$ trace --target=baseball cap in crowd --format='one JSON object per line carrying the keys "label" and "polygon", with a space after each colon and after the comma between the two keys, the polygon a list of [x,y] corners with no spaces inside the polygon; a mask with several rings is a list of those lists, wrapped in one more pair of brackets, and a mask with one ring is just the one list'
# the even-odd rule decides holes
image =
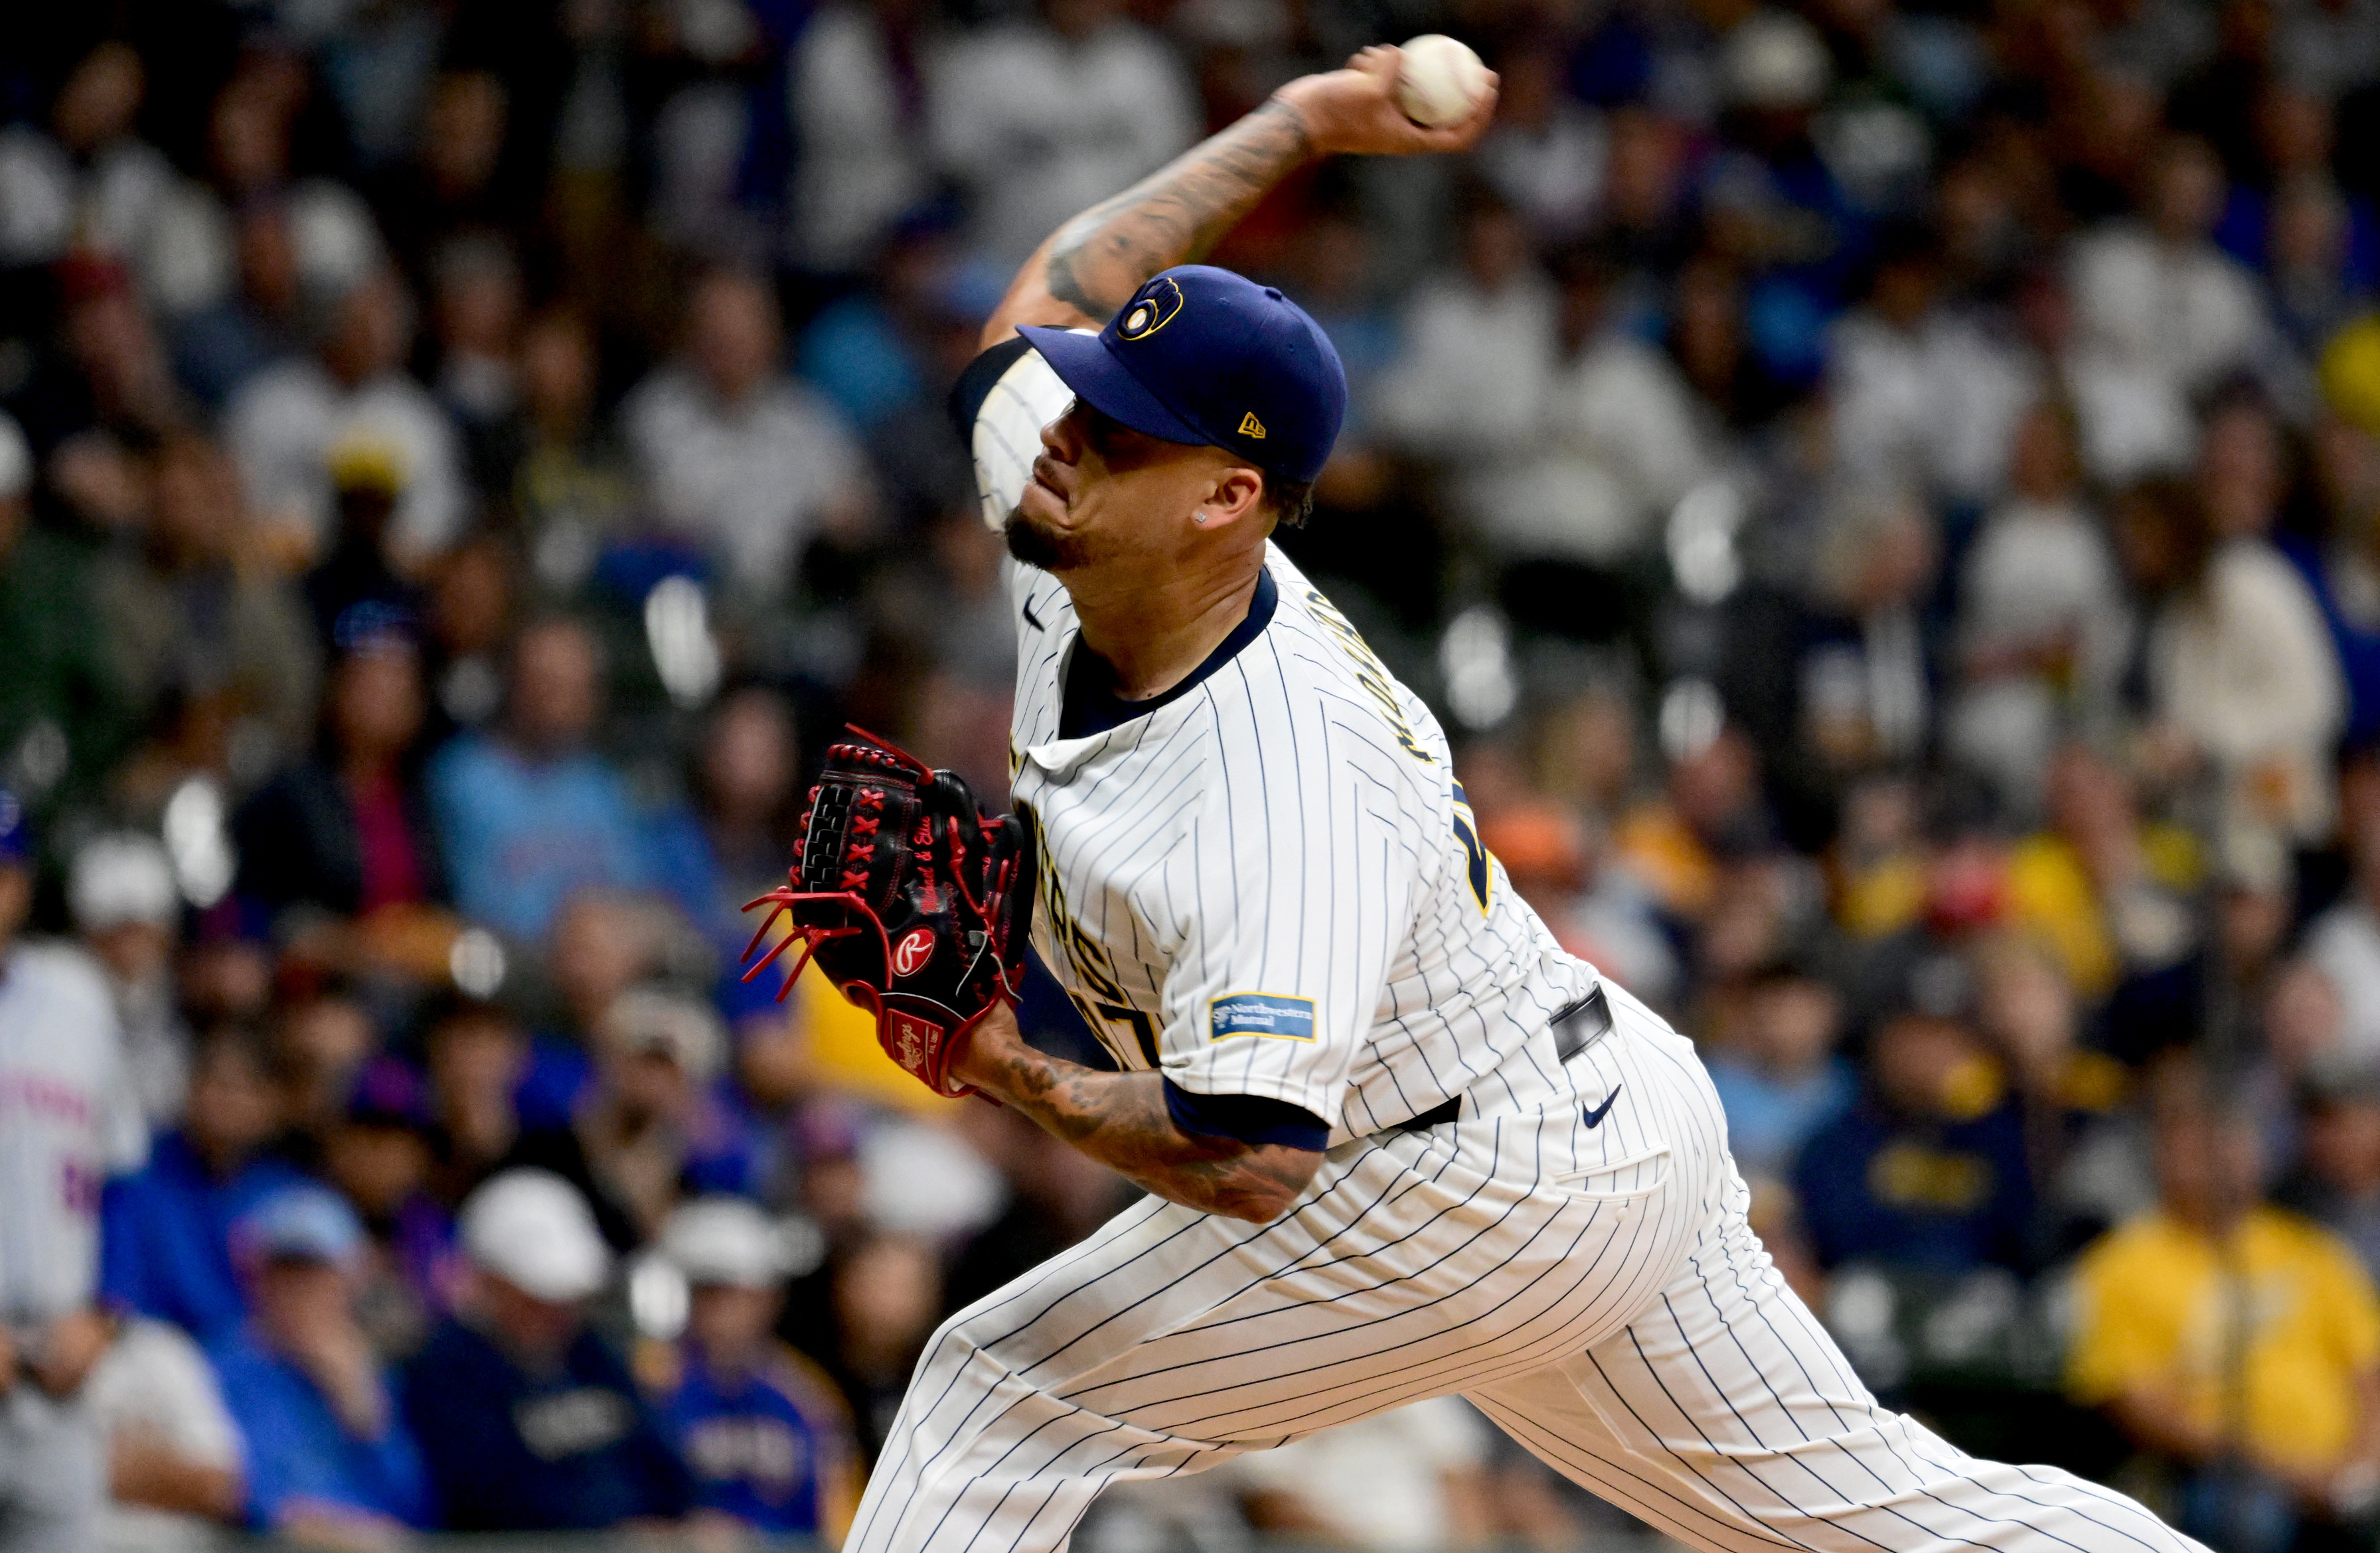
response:
{"label": "baseball cap in crowd", "polygon": [[1212,266],[1183,265],[1163,272],[1146,284],[1096,335],[1050,327],[1024,326],[1020,332],[1081,400],[1126,427],[1169,442],[1218,446],[1285,480],[1309,483],[1321,472],[1340,430],[1347,403],[1347,383],[1340,357],[1319,324],[1279,290]]}
{"label": "baseball cap in crowd", "polygon": [[794,1268],[792,1247],[784,1231],[754,1204],[742,1198],[721,1195],[702,1198],[679,1207],[663,1225],[659,1240],[659,1251],[693,1286],[716,1285],[759,1289],[776,1287]]}
{"label": "baseball cap in crowd", "polygon": [[30,819],[16,794],[5,787],[0,787],[0,865],[19,864],[30,861],[33,847]]}
{"label": "baseball cap in crowd", "polygon": [[354,1262],[363,1239],[363,1230],[353,1209],[337,1194],[319,1185],[304,1184],[284,1188],[265,1197],[235,1222],[230,1238],[235,1256],[243,1265],[254,1266],[272,1261],[311,1261],[346,1268]]}
{"label": "baseball cap in crowd", "polygon": [[565,1180],[546,1171],[519,1167],[496,1175],[476,1190],[462,1205],[458,1225],[461,1246],[473,1264],[536,1298],[555,1303],[581,1300],[599,1292],[609,1278],[612,1257],[583,1195]]}
{"label": "baseball cap in crowd", "polygon": [[608,1005],[599,1023],[599,1037],[614,1050],[628,1055],[656,1054],[668,1058],[693,1082],[703,1085],[717,1076],[725,1060],[726,1036],[719,1019],[706,1004],[692,998],[651,988],[638,988],[622,993]]}
{"label": "baseball cap in crowd", "polygon": [[368,1060],[359,1070],[349,1093],[344,1119],[358,1126],[400,1129],[426,1134],[437,1129],[426,1082],[402,1060],[383,1053]]}
{"label": "baseball cap in crowd", "polygon": [[176,919],[179,904],[170,857],[159,840],[140,832],[123,831],[96,835],[75,853],[67,887],[69,907],[78,928],[94,932],[135,922],[169,928]]}

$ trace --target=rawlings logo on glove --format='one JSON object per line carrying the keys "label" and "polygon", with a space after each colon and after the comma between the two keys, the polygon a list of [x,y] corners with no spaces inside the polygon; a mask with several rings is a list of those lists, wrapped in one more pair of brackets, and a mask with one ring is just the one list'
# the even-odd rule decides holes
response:
{"label": "rawlings logo on glove", "polygon": [[1014,1001],[1021,983],[1023,938],[1029,926],[1036,871],[1033,831],[1015,815],[986,816],[964,782],[855,728],[861,741],[831,746],[820,782],[808,795],[788,884],[746,905],[771,908],[744,954],[748,961],[780,915],[788,918],[787,935],[744,974],[748,982],[798,941],[802,949],[778,994],[781,1001],[812,958],[846,997],[876,1016],[880,1043],[897,1063],[939,1093],[956,1098],[975,1091],[950,1079],[947,1071],[959,1040],[993,1005]]}

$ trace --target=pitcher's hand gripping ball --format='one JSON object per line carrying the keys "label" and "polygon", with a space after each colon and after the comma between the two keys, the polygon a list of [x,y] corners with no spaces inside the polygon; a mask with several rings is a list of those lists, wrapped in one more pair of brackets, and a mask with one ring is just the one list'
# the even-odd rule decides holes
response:
{"label": "pitcher's hand gripping ball", "polygon": [[745,906],[771,908],[744,955],[748,961],[781,914],[789,919],[787,935],[744,974],[748,982],[798,941],[802,948],[778,996],[782,1000],[812,958],[848,1000],[875,1015],[880,1042],[897,1063],[940,1094],[956,1098],[975,1091],[949,1078],[949,1064],[965,1033],[998,1003],[1016,1001],[1037,874],[1033,831],[1017,815],[985,815],[965,782],[856,728],[858,741],[832,746],[819,783],[809,793],[788,883]]}

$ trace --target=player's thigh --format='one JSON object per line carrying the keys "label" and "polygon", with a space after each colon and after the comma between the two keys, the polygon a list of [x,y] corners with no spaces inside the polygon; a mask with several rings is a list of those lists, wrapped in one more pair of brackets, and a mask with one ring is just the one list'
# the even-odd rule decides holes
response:
{"label": "player's thigh", "polygon": [[[928,1350],[907,1407],[915,1422],[956,1429],[974,1392],[995,1381],[1022,1385],[1090,1413],[1162,1434],[1213,1443],[1273,1443],[1415,1400],[1538,1367],[1620,1329],[1670,1280],[1711,1208],[1704,1184],[1665,1157],[1598,1172],[1597,1138],[1567,1111],[1494,1119],[1333,1153],[1308,1200],[1282,1220],[1254,1226],[1153,1202],[1130,1210],[1093,1237],[954,1317]],[[1649,1100],[1657,1074],[1633,1079]]]}
{"label": "player's thigh", "polygon": [[1878,1405],[1805,1305],[1787,1287],[1737,1210],[1694,1249],[1686,1269],[1628,1329],[1540,1371],[1472,1390],[1470,1399],[1524,1447],[1590,1490],[1694,1546],[1731,1550],[1786,1546],[1840,1553],[1939,1547],[1946,1543],[2040,1553],[2164,1553],[2196,1547],[2130,1499],[2052,1468],[2014,1466],[1972,1459],[1915,1421]]}

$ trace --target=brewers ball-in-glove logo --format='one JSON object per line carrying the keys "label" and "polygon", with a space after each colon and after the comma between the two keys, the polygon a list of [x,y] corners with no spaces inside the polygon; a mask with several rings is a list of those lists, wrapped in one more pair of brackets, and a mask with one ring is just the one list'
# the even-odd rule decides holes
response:
{"label": "brewers ball-in-glove logo", "polygon": [[781,915],[789,918],[788,933],[747,972],[747,981],[797,942],[802,946],[786,989],[811,957],[844,996],[876,1016],[880,1042],[897,1063],[942,1095],[970,1093],[947,1073],[957,1039],[997,1003],[1014,1001],[1023,974],[1022,938],[1028,928],[1037,871],[1033,833],[1016,816],[986,816],[962,780],[862,734],[861,740],[831,747],[819,785],[811,790],[788,885],[750,904],[771,909],[746,953],[748,960]]}
{"label": "brewers ball-in-glove logo", "polygon": [[1178,285],[1170,277],[1160,276],[1149,285],[1123,314],[1117,326],[1117,336],[1125,341],[1137,341],[1163,328],[1183,308],[1184,300]]}

